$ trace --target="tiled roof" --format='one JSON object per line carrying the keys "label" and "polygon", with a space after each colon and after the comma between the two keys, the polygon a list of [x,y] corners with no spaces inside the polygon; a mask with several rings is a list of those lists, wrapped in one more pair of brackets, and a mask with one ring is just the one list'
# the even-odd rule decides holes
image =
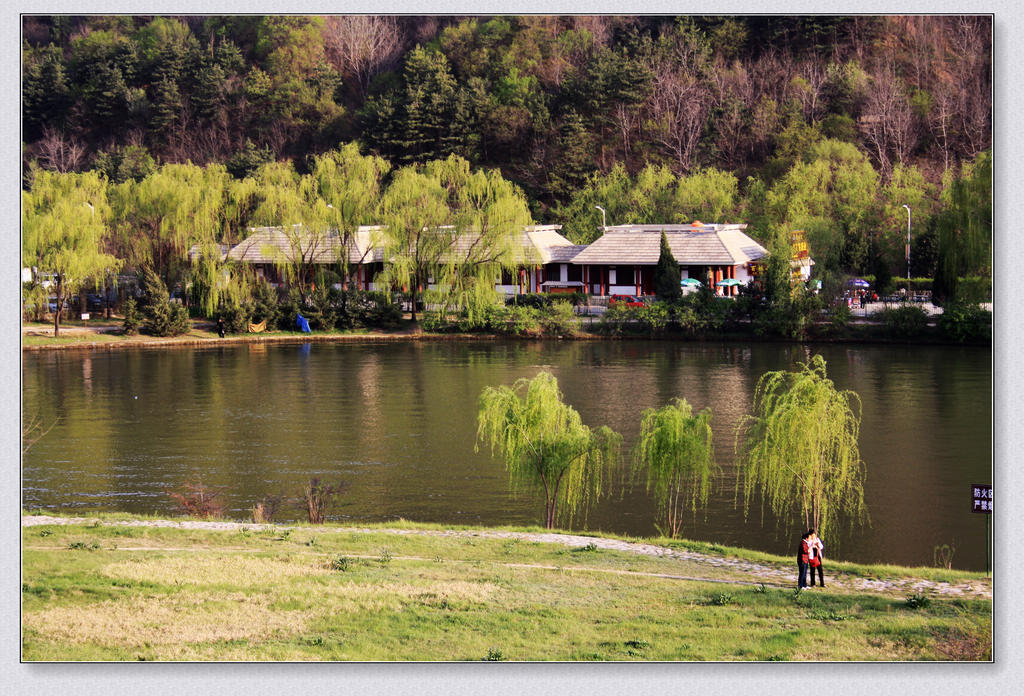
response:
{"label": "tiled roof", "polygon": [[603,236],[578,253],[573,260],[573,264],[608,265],[622,264],[641,265],[656,265],[660,254],[660,237],[664,230],[673,256],[680,265],[741,265],[767,256],[767,250],[744,233],[745,225],[703,224],[699,226],[687,225],[628,225],[605,228]]}
{"label": "tiled roof", "polygon": [[[294,228],[287,234],[283,228],[252,228],[252,234],[229,251],[227,257],[232,260],[250,263],[275,263],[294,260],[298,257],[304,258],[309,263],[331,264],[339,261],[342,244],[341,238],[336,231],[329,231],[316,235],[305,234],[301,229]],[[359,228],[348,247],[348,259],[350,263],[366,263],[383,260],[383,255],[379,243],[379,227],[364,226]]]}
{"label": "tiled roof", "polygon": [[[337,232],[330,231],[317,237],[306,236],[297,228],[287,234],[282,228],[263,228],[251,229],[252,234],[228,252],[228,259],[250,263],[277,263],[300,255],[312,263],[336,263],[341,245]],[[519,235],[518,261],[530,264],[570,261],[583,247],[574,245],[558,232],[560,225],[526,227]],[[349,262],[353,264],[383,261],[382,226],[361,226],[348,248]],[[480,235],[466,232],[455,239],[450,252],[455,259],[464,260],[471,257]],[[451,228],[444,228],[444,232],[451,232]]]}

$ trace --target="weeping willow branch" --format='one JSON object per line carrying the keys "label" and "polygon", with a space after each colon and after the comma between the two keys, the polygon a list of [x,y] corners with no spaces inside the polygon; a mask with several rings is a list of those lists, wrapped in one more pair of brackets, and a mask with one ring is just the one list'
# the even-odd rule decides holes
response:
{"label": "weeping willow branch", "polygon": [[[791,524],[793,512],[800,515],[806,528],[814,528],[826,536],[843,518],[852,523],[867,521],[867,512],[863,497],[864,465],[860,458],[858,446],[861,406],[859,396],[851,391],[838,391],[826,375],[826,364],[822,356],[814,356],[808,364],[798,364],[800,369],[794,372],[778,371],[765,373],[759,381],[754,396],[754,414],[746,417],[737,425],[735,445],[741,473],[745,516],[753,498],[759,495],[765,506],[778,518]],[[737,478],[737,495],[741,484]]]}
{"label": "weeping willow branch", "polygon": [[484,388],[479,400],[477,451],[481,441],[490,445],[492,455],[498,453],[504,458],[513,494],[523,487],[543,492],[545,503],[545,526],[552,529],[559,516],[568,524],[577,512],[585,513],[590,503],[601,495],[604,481],[604,470],[618,461],[621,436],[604,426],[595,431],[582,424],[579,413],[563,402],[555,377],[542,371],[532,380],[520,379],[511,387]]}

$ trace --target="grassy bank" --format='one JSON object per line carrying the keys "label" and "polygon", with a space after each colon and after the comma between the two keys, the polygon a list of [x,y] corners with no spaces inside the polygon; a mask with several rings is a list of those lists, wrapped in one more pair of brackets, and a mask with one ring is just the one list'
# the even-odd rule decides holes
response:
{"label": "grassy bank", "polygon": [[[916,569],[832,564],[828,588],[800,593],[744,565],[788,568],[788,559],[706,545],[691,545],[696,554],[647,555],[585,543],[557,544],[516,537],[497,538],[487,531],[448,533],[428,525],[402,524],[403,534],[393,529],[292,528],[212,530],[120,525],[110,516],[81,524],[32,526],[23,529],[23,657],[27,660],[915,660],[977,660],[990,658],[991,601],[984,599],[930,597],[925,606],[909,607],[904,589],[858,591],[838,578],[878,573],[894,578],[922,577]],[[979,579],[979,574],[941,571],[945,580]]]}

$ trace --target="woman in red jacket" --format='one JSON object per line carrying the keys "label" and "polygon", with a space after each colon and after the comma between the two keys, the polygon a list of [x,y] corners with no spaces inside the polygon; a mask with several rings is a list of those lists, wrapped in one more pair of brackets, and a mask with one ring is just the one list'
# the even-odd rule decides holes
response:
{"label": "woman in red jacket", "polygon": [[813,529],[810,534],[807,540],[809,552],[809,557],[808,561],[810,577],[810,586],[815,586],[815,571],[817,571],[820,586],[824,587],[822,562],[824,545]]}

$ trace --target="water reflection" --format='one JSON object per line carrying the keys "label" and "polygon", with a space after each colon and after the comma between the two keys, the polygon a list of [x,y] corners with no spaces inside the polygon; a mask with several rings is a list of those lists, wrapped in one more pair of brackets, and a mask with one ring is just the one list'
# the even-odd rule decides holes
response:
{"label": "water reflection", "polygon": [[[788,554],[791,541],[754,507],[748,520],[736,505],[733,436],[737,421],[748,411],[754,386],[764,371],[789,368],[821,351],[838,388],[856,390],[863,402],[860,450],[869,470],[865,490],[872,526],[843,534],[839,545],[842,558],[930,565],[935,545],[955,544],[957,567],[984,568],[984,520],[968,511],[969,484],[990,481],[990,350],[942,347],[872,346],[595,341],[591,342],[495,342],[352,345],[324,344],[219,346],[208,350],[64,352],[30,354],[24,357],[24,409],[58,425],[23,458],[23,502],[26,507],[165,513],[174,510],[167,492],[196,474],[208,485],[223,487],[230,514],[242,519],[264,495],[297,495],[310,476],[350,482],[351,488],[335,517],[357,521],[403,518],[446,523],[535,524],[542,514],[535,499],[509,497],[506,471],[488,452],[475,452],[477,398],[485,385],[508,384],[546,369],[555,374],[566,397],[589,426],[607,425],[623,434],[626,458],[637,436],[641,413],[683,395],[695,409],[712,408],[716,457],[725,475],[706,515],[692,520],[683,533],[696,538]],[[641,535],[654,534],[653,504],[642,486],[605,499],[590,512],[585,527]],[[627,482],[629,462],[625,460],[614,481]],[[302,509],[292,504],[282,515],[298,519]]]}

